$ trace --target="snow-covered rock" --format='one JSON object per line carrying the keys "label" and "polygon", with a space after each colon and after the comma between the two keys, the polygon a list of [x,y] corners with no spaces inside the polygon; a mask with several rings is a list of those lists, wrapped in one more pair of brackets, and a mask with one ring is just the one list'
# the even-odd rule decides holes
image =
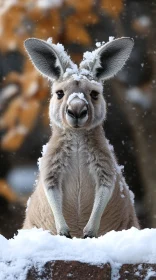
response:
{"label": "snow-covered rock", "polygon": [[46,262],[55,260],[76,261],[99,265],[109,262],[112,267],[119,267],[123,264],[156,263],[156,229],[149,229],[139,230],[135,228],[131,228],[130,230],[125,230],[118,232],[112,231],[98,238],[77,239],[79,238],[68,239],[62,236],[52,236],[49,232],[34,228],[30,230],[19,230],[17,235],[13,239],[7,240],[0,234],[0,279],[6,280],[25,280],[28,269],[33,266],[41,268]]}

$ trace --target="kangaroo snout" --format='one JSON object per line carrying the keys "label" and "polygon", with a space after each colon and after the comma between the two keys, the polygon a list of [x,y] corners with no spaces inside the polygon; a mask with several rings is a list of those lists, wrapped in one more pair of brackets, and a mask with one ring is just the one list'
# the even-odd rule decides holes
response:
{"label": "kangaroo snout", "polygon": [[67,118],[71,125],[74,126],[81,126],[87,121],[88,117],[88,107],[86,103],[82,100],[78,98],[75,98],[67,105],[66,110]]}
{"label": "kangaroo snout", "polygon": [[78,106],[73,106],[71,105],[67,106],[67,107],[66,111],[69,116],[75,119],[76,117],[76,119],[81,118],[83,118],[87,115],[88,111],[87,106],[85,105],[81,105],[80,107],[78,103]]}

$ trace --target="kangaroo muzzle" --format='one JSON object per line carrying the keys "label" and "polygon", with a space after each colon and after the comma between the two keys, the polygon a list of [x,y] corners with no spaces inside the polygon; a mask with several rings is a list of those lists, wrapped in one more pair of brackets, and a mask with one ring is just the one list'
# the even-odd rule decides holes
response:
{"label": "kangaroo muzzle", "polygon": [[66,114],[67,122],[68,122],[70,126],[76,127],[80,127],[84,125],[88,119],[88,106],[85,101],[79,98],[80,97],[75,97],[75,98],[71,100],[71,102],[67,105],[66,110]]}

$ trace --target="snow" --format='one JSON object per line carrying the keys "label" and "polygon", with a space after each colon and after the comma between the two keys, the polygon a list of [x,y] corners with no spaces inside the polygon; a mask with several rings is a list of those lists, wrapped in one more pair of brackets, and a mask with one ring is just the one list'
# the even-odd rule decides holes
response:
{"label": "snow", "polygon": [[105,41],[101,41],[103,42],[96,42],[96,44],[95,44],[97,48],[98,48],[105,44]]}
{"label": "snow", "polygon": [[129,191],[131,201],[134,206],[134,201],[135,197],[134,193],[130,190],[129,189],[127,183],[126,185]]}
{"label": "snow", "polygon": [[39,159],[38,157],[37,164],[39,171],[41,170],[41,163],[42,157],[40,157]]}
{"label": "snow", "polygon": [[80,69],[80,74],[82,75],[86,75],[84,76],[90,75],[90,71],[86,69]]}
{"label": "snow", "polygon": [[55,8],[61,6],[63,4],[64,0],[38,0],[37,2],[37,6],[40,8],[44,9]]}
{"label": "snow", "polygon": [[109,42],[113,41],[115,37],[113,36],[109,36]]}
{"label": "snow", "polygon": [[[41,269],[44,264],[48,261],[57,260],[63,260],[68,261],[72,260],[94,264],[100,265],[102,263],[110,262],[112,267],[119,267],[123,264],[156,263],[156,229],[149,229],[139,230],[133,227],[131,229],[118,232],[112,231],[98,238],[93,238],[81,239],[75,238],[71,239],[61,236],[52,236],[49,232],[34,228],[30,230],[19,230],[17,236],[9,240],[0,235],[0,279],[7,280],[25,280],[26,272],[30,266],[34,265]],[[148,272],[152,274],[154,272],[150,271]]]}
{"label": "snow", "polygon": [[72,76],[75,81],[80,81],[83,77],[79,74],[73,74]]}
{"label": "snow", "polygon": [[119,195],[123,198],[126,196],[123,194],[124,188],[123,182],[121,180],[119,183],[120,191],[121,195]]}
{"label": "snow", "polygon": [[77,93],[73,92],[75,93],[70,94],[67,101],[67,105],[69,105],[69,104],[76,96],[80,99],[84,101],[85,101],[86,104],[88,104],[87,100],[85,98],[83,93]]}
{"label": "snow", "polygon": [[41,151],[42,157],[38,158],[37,164],[40,171],[41,169],[41,162],[42,158],[46,153],[48,146],[49,143],[48,143],[42,146],[42,153]]}
{"label": "snow", "polygon": [[147,275],[146,276],[144,280],[155,279],[152,277],[156,277],[156,271],[150,270],[149,270]]}
{"label": "snow", "polygon": [[78,69],[78,68],[76,64],[74,64],[72,68],[67,68],[66,71],[63,76],[65,78],[70,75],[71,76],[72,76],[75,81],[79,81],[83,79],[87,80],[93,84],[94,84],[100,87],[102,91],[103,87],[104,86],[100,83],[94,80],[92,75],[89,70],[85,69],[86,68]]}
{"label": "snow", "polygon": [[119,175],[122,171],[123,169],[124,171],[124,166],[122,165],[116,165],[116,168]]}
{"label": "snow", "polygon": [[134,87],[132,88],[127,90],[126,95],[126,99],[131,102],[135,104],[136,104],[140,105],[143,109],[147,109],[151,107],[152,100],[150,92],[143,92],[140,88],[136,87]]}
{"label": "snow", "polygon": [[31,198],[30,196],[27,201],[26,213],[28,210],[28,208],[30,204]]}
{"label": "snow", "polygon": [[139,17],[138,20],[139,24],[143,27],[149,27],[151,24],[151,20],[148,16],[144,15],[143,15]]}
{"label": "snow", "polygon": [[109,140],[107,138],[106,140],[107,144],[109,149],[109,151],[114,152],[114,148],[113,145],[111,145]]}
{"label": "snow", "polygon": [[[101,47],[91,52],[88,51],[83,54],[83,60],[80,64],[80,68],[86,68],[86,67],[90,69],[92,64],[93,64],[94,61],[98,60],[98,53],[99,49],[103,48]],[[94,74],[90,72],[90,75]],[[100,66],[100,64],[97,65]]]}
{"label": "snow", "polygon": [[96,42],[96,47],[101,47],[101,42]]}
{"label": "snow", "polygon": [[[63,78],[65,78],[69,76],[73,76],[71,77],[76,81],[80,81],[82,79],[87,79],[87,80],[92,82],[93,81],[95,80],[90,81],[92,80],[89,80],[93,78],[89,70],[85,69],[80,69],[80,71],[75,63],[74,65],[73,63],[72,68],[67,68],[64,74],[63,73]],[[100,84],[99,82],[98,84]]]}
{"label": "snow", "polygon": [[78,68],[76,64],[73,64],[72,68],[67,68],[66,71],[63,76],[65,78],[70,75],[77,74],[78,74]]}
{"label": "snow", "polygon": [[52,45],[52,37],[50,37],[47,39],[47,43],[50,45]]}
{"label": "snow", "polygon": [[37,171],[36,165],[32,164],[33,165],[22,165],[13,167],[8,173],[6,178],[8,183],[11,187],[12,190],[19,195],[26,195],[26,196],[32,193],[33,186],[36,176]]}
{"label": "snow", "polygon": [[102,84],[94,80],[91,80],[91,83],[97,85],[101,87],[101,91],[104,87],[103,85],[102,87]]}
{"label": "snow", "polygon": [[44,156],[47,150],[49,143],[48,143],[42,146],[42,156]]}

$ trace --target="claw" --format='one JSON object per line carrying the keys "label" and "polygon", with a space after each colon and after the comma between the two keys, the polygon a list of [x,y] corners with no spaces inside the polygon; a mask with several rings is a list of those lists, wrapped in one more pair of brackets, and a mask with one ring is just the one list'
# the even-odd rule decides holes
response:
{"label": "claw", "polygon": [[61,233],[58,235],[63,236],[64,236],[68,238],[72,239],[72,237],[69,232],[65,233]]}
{"label": "claw", "polygon": [[83,236],[83,239],[90,238],[94,238],[96,236],[89,234],[87,236],[87,234]]}
{"label": "claw", "polygon": [[72,239],[72,235],[71,237],[70,233],[66,234],[63,235],[66,236],[68,238]]}

